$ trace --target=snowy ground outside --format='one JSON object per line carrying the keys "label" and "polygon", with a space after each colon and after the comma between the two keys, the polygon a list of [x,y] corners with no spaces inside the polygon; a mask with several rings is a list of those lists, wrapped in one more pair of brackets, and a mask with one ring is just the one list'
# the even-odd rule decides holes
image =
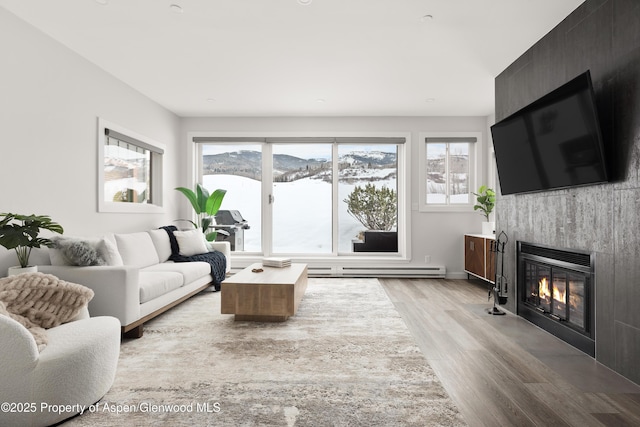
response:
{"label": "snowy ground outside", "polygon": [[[331,230],[332,218],[331,197],[332,185],[320,179],[304,178],[291,182],[274,184],[273,227],[273,253],[309,253],[314,254],[331,253]],[[238,210],[251,228],[245,231],[245,252],[261,252],[261,182],[253,179],[232,175],[204,175],[203,185],[210,191],[220,188],[227,190],[221,209],[226,210]],[[346,204],[342,202],[356,185],[364,185],[366,176],[360,176],[358,181],[352,183],[340,182],[338,186],[338,216],[339,252],[352,253],[351,242],[361,230],[365,227],[347,213]],[[396,169],[378,169],[368,173],[369,177],[377,177],[373,182],[377,187],[385,186],[396,190],[396,178],[379,179],[390,175]]]}

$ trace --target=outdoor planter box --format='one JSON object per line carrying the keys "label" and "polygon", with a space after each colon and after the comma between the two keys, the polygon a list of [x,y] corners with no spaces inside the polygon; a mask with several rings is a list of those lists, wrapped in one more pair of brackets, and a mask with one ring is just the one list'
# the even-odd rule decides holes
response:
{"label": "outdoor planter box", "polygon": [[364,231],[364,240],[353,240],[353,252],[398,252],[398,240],[396,231],[371,231]]}

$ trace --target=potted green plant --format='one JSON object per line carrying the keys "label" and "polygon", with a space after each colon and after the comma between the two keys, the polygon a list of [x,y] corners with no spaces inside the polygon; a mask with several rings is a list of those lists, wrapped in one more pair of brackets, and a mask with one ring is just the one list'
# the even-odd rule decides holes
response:
{"label": "potted green plant", "polygon": [[495,206],[496,198],[496,194],[494,190],[482,184],[477,193],[473,193],[476,197],[477,204],[474,206],[474,210],[478,211],[487,219],[482,225],[482,234],[492,235],[495,230],[495,222],[490,221],[490,215]]}
{"label": "potted green plant", "polygon": [[24,215],[9,213],[2,213],[0,216],[0,244],[8,250],[15,249],[20,267],[9,267],[9,275],[16,274],[23,272],[29,272],[36,271],[37,267],[29,266],[29,257],[33,248],[39,248],[42,246],[50,247],[54,245],[50,239],[39,237],[40,230],[43,229],[62,234],[64,230],[62,226],[55,222],[53,222],[49,216],[41,215]]}
{"label": "potted green plant", "polygon": [[220,207],[227,190],[219,189],[210,194],[208,190],[198,183],[196,186],[195,191],[184,187],[175,188],[184,195],[190,202],[198,218],[198,223],[191,220],[186,220],[193,224],[195,228],[200,228],[205,236],[207,241],[214,241],[217,235],[217,231],[209,231],[210,225],[215,225],[214,218]]}

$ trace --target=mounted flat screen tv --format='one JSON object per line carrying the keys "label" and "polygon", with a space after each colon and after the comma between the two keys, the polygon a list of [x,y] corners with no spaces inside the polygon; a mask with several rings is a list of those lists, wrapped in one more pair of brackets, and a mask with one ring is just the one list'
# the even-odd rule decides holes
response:
{"label": "mounted flat screen tv", "polygon": [[491,127],[501,192],[505,195],[595,184],[609,181],[602,136],[600,130],[590,72],[587,71]]}

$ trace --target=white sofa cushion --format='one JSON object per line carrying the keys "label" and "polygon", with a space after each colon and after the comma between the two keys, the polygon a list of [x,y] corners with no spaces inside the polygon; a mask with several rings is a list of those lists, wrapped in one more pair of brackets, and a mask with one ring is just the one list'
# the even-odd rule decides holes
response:
{"label": "white sofa cushion", "polygon": [[115,238],[118,250],[122,258],[124,265],[136,266],[142,268],[159,263],[159,258],[149,232],[135,232],[137,233],[115,234]]}
{"label": "white sofa cushion", "polygon": [[206,253],[209,251],[207,247],[203,233],[197,229],[185,231],[174,231],[174,235],[176,238],[179,248],[179,254],[183,256],[191,256]]}
{"label": "white sofa cushion", "polygon": [[142,304],[165,294],[175,289],[179,288],[184,284],[184,280],[182,274],[175,272],[157,272],[141,271],[139,274],[139,280],[140,302]]}
{"label": "white sofa cushion", "polygon": [[166,262],[172,254],[171,246],[168,233],[163,229],[158,229],[156,230],[149,230],[148,232],[150,235],[155,247],[158,254],[159,259],[160,263]]}
{"label": "white sofa cushion", "polygon": [[66,258],[60,249],[57,249],[53,247],[49,248],[48,252],[51,265],[58,266],[64,266],[71,265],[70,261]]}
{"label": "white sofa cushion", "polygon": [[205,262],[194,261],[192,262],[182,262],[178,263],[170,262],[163,263],[147,267],[141,270],[143,272],[179,272],[184,278],[184,284],[191,283],[205,276],[211,276],[211,266]]}

